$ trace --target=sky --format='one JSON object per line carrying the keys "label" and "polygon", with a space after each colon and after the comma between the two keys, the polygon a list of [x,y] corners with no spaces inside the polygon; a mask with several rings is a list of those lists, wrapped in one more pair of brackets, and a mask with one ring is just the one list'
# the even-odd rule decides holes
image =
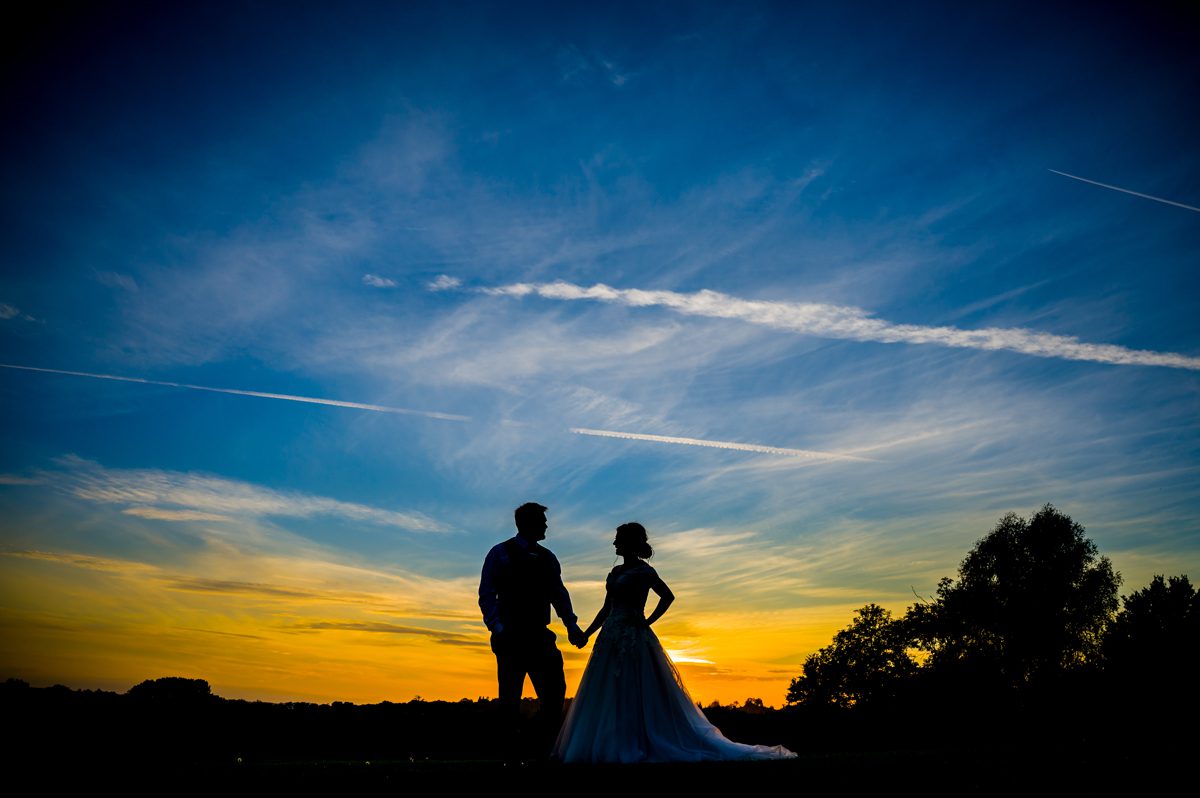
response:
{"label": "sky", "polygon": [[[476,602],[480,565],[489,547],[512,534],[512,509],[529,500],[548,505],[548,540],[584,624],[600,608],[616,525],[636,519],[649,529],[656,569],[678,598],[655,628],[697,701],[782,700],[791,677],[868,601],[899,613],[934,589],[1006,512],[1027,516],[1049,502],[1082,524],[1132,592],[1158,574],[1200,576],[1200,262],[1199,43],[1178,5],[1078,9],[1044,4],[564,4],[404,3],[105,4],[10,16],[0,77],[8,118],[0,134],[0,677],[117,690],[160,675],[205,678],[226,698],[354,702],[495,696],[494,662]],[[571,694],[588,655],[567,645],[557,620]]]}

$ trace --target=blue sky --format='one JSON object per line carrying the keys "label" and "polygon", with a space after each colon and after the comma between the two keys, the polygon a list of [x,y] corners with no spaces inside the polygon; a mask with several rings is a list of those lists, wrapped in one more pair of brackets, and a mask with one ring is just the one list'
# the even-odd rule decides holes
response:
{"label": "blue sky", "polygon": [[[1084,11],[1036,6],[608,4],[588,10],[513,4],[252,4],[188,11],[127,5],[30,22],[7,67],[0,253],[0,363],[351,402],[466,417],[392,413],[5,368],[0,373],[5,444],[0,459],[7,669],[26,678],[116,685],[189,660],[229,693],[363,699],[487,690],[490,668],[471,593],[484,552],[510,530],[511,508],[529,499],[550,505],[550,536],[585,616],[597,607],[615,525],[636,518],[659,544],[658,569],[682,598],[661,627],[701,694],[727,698],[751,688],[776,703],[802,659],[869,600],[899,610],[932,587],[1006,511],[1028,514],[1049,501],[1081,522],[1135,590],[1155,574],[1200,571],[1197,494],[1200,202],[1194,45],[1175,11]],[[167,626],[262,638],[299,628],[291,598],[304,603],[310,639],[380,641],[353,651],[375,692],[314,680],[255,682],[256,656],[241,648],[205,660],[192,638],[169,637],[154,654],[122,649],[119,634]],[[429,669],[449,651],[459,671],[437,687]],[[1068,178],[1051,169],[1178,203],[1184,208]],[[664,437],[797,451],[777,453],[660,440]],[[763,644],[746,649],[731,631],[750,626]],[[79,603],[45,598],[46,579]]]}

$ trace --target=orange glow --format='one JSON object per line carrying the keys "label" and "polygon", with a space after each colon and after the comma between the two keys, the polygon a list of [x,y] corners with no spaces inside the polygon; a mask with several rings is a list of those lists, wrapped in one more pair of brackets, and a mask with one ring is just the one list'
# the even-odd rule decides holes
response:
{"label": "orange glow", "polygon": [[[4,630],[0,661],[4,673],[41,685],[57,683],[122,691],[144,679],[172,675],[206,679],[220,696],[246,699],[369,702],[473,698],[495,695],[494,660],[475,608],[474,580],[441,580],[435,586],[410,576],[334,564],[314,558],[269,556],[202,558],[177,569],[124,560],[45,552],[8,552],[0,556],[0,625]],[[678,664],[693,698],[701,703],[742,701],[751,696],[779,706],[805,655],[825,644],[853,612],[851,605],[763,612],[671,611],[655,628],[667,649],[684,654]],[[589,654],[568,646],[562,637],[569,693],[573,693]],[[579,584],[584,611],[598,598],[599,584]]]}

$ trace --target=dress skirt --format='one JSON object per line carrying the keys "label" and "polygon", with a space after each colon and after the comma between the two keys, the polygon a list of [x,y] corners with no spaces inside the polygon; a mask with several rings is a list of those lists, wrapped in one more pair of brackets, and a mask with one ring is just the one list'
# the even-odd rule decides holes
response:
{"label": "dress skirt", "polygon": [[562,762],[606,763],[671,762],[792,758],[797,755],[782,746],[748,745],[728,740],[706,717],[690,697],[677,670],[651,629],[641,624],[610,616],[603,625],[555,745],[554,756]]}

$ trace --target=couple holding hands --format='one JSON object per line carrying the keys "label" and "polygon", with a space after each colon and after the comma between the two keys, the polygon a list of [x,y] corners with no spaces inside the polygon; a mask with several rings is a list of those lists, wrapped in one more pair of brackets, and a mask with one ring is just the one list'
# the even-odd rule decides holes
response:
{"label": "couple holding hands", "polygon": [[[647,561],[653,554],[645,528],[636,522],[618,526],[613,544],[623,561],[607,575],[605,603],[586,630],[579,628],[556,556],[539,543],[547,534],[546,506],[528,502],[515,510],[516,536],[494,546],[485,559],[479,589],[479,603],[497,661],[500,705],[511,731],[509,760],[524,754],[545,757],[553,737],[551,757],[564,762],[616,763],[790,758],[796,755],[781,746],[746,745],[727,740],[690,698],[677,671],[651,629],[675,599],[669,588]],[[582,649],[599,629],[592,652],[565,720],[559,728],[566,691],[562,656],[549,629],[551,605],[566,626],[570,643]],[[536,739],[519,751],[519,704],[527,674],[540,701]],[[658,604],[647,618],[644,610],[651,590],[658,596]]]}

